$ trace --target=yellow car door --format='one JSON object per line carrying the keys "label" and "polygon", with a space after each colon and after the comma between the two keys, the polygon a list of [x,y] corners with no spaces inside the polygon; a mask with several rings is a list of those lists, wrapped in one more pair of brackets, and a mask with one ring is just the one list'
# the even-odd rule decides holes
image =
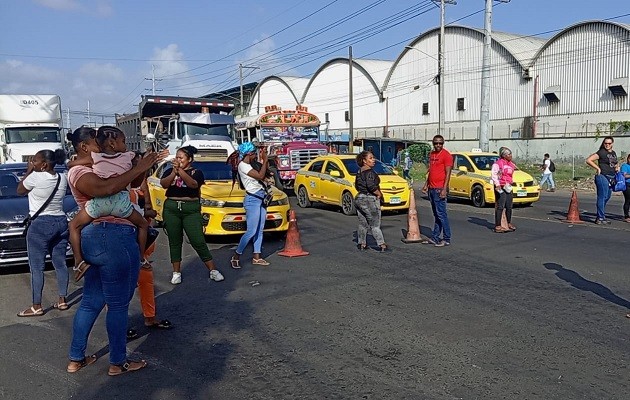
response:
{"label": "yellow car door", "polygon": [[165,189],[161,187],[160,180],[161,176],[170,164],[168,163],[163,163],[152,175],[147,178],[147,184],[151,198],[152,205],[157,214],[156,220],[163,221],[162,214],[165,198]]}
{"label": "yellow car door", "polygon": [[328,160],[323,171],[320,175],[320,187],[321,201],[330,204],[338,204],[340,203],[343,186],[342,181],[345,177],[342,169],[336,161]]}
{"label": "yellow car door", "polygon": [[462,196],[463,194],[464,188],[468,181],[467,175],[468,171],[463,161],[463,156],[455,154],[453,156],[454,160],[449,185],[449,191],[450,195],[457,196]]}

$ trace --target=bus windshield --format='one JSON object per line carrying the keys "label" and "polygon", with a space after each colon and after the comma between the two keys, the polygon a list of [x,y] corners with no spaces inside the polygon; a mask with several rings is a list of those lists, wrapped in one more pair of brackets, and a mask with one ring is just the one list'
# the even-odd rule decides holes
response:
{"label": "bus windshield", "polygon": [[319,138],[319,128],[311,126],[307,127],[301,126],[264,126],[260,128],[260,130],[263,136],[263,141],[268,142],[282,142],[305,141],[317,141]]}
{"label": "bus windshield", "polygon": [[60,130],[57,128],[48,128],[35,127],[31,128],[6,128],[6,138],[7,144],[27,143],[46,142],[61,143]]}

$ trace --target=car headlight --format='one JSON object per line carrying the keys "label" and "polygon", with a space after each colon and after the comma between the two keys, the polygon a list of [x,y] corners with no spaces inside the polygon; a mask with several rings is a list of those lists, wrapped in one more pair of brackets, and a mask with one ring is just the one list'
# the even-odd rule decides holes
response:
{"label": "car headlight", "polygon": [[218,208],[224,207],[225,203],[225,201],[217,200],[206,199],[202,198],[200,201],[201,206],[212,207],[220,207]]}
{"label": "car headlight", "polygon": [[285,156],[277,158],[279,159],[280,166],[284,167],[288,167],[290,165],[290,161],[288,157]]}
{"label": "car headlight", "polygon": [[67,218],[67,221],[70,222],[79,212],[80,211],[79,208],[76,208],[72,210],[65,213]]}

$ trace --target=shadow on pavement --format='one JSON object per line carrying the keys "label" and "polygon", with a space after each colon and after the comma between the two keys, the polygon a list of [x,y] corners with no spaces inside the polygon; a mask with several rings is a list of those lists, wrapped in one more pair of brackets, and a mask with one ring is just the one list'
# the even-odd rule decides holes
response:
{"label": "shadow on pavement", "polygon": [[614,304],[630,309],[630,301],[618,296],[609,289],[601,284],[586,279],[573,270],[568,269],[557,263],[543,263],[545,268],[551,271],[555,271],[555,275],[559,278],[569,283],[575,288],[584,291],[592,292],[594,294]]}
{"label": "shadow on pavement", "polygon": [[493,230],[495,227],[493,222],[487,220],[482,218],[474,217],[470,216],[468,219],[468,222],[477,225]]}

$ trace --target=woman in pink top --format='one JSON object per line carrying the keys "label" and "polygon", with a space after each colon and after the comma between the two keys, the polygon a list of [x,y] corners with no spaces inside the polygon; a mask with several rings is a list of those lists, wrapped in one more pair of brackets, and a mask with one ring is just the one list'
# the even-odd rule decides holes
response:
{"label": "woman in pink top", "polygon": [[[117,193],[103,197],[96,197],[87,201],[85,205],[69,224],[69,235],[75,262],[75,280],[79,281],[90,266],[83,258],[80,241],[82,228],[97,218],[109,215],[127,219],[138,228],[138,242],[141,255],[145,250],[149,225],[146,219],[137,211],[132,206],[128,190],[123,190]],[[79,165],[90,166],[95,174],[104,179],[124,174],[132,168],[132,161],[135,157],[135,153],[127,151],[124,133],[117,128],[104,126],[98,129],[95,140],[101,152],[91,152],[91,158],[72,161],[67,165],[71,168]],[[142,264],[149,263],[143,259]]]}
{"label": "woman in pink top", "polygon": [[[510,149],[503,146],[500,150],[500,157],[493,165],[491,169],[491,175],[495,188],[495,232],[500,233],[510,232],[517,229],[511,222],[513,203],[513,193],[512,188],[513,178],[513,174],[517,167],[512,161],[512,153]],[[505,211],[509,229],[501,227],[501,221],[503,210]]]}
{"label": "woman in pink top", "polygon": [[[67,372],[73,373],[96,361],[96,355],[85,357],[88,338],[93,325],[103,308],[107,305],[106,325],[109,341],[109,375],[113,376],[143,368],[147,365],[145,361],[128,361],[126,354],[126,334],[129,303],[137,284],[140,265],[140,254],[136,238],[138,229],[127,219],[110,216],[97,218],[81,230],[81,248],[86,261],[92,266],[85,272],[82,300],[74,318],[72,335]],[[88,200],[95,197],[105,197],[122,191],[137,178],[143,178],[145,172],[151,168],[159,159],[158,154],[149,152],[132,169],[120,175],[106,179],[99,177],[89,166],[79,165],[71,168],[68,174],[69,184],[79,207],[83,208]],[[100,151],[95,141],[96,131],[88,127],[82,127],[67,135],[72,143],[79,161],[89,158],[91,152]]]}

